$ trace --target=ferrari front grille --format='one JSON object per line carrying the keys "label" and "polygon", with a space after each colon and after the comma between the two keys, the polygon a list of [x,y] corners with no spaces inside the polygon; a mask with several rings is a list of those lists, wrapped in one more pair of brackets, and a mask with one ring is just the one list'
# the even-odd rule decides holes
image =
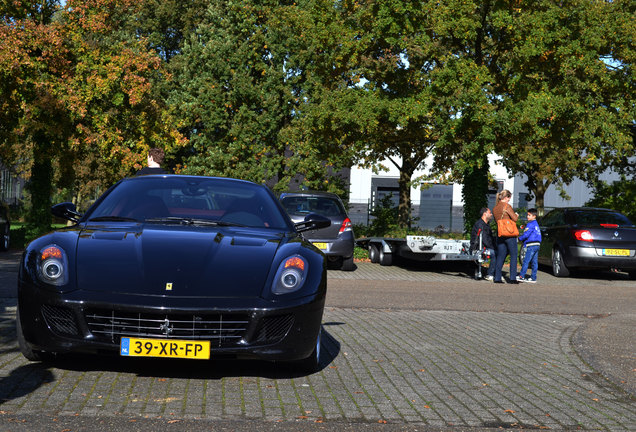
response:
{"label": "ferrari front grille", "polygon": [[109,341],[113,343],[119,343],[121,337],[145,337],[192,340],[210,340],[214,346],[230,346],[235,345],[244,338],[249,324],[249,319],[248,315],[232,314],[170,314],[139,312],[129,312],[110,310],[92,310],[85,310],[85,317],[88,328],[97,340]]}

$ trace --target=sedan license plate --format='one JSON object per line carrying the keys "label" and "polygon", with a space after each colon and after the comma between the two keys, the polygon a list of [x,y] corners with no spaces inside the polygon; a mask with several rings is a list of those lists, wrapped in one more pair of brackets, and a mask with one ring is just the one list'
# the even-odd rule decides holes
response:
{"label": "sedan license plate", "polygon": [[603,249],[603,255],[612,256],[630,256],[630,250],[628,249]]}
{"label": "sedan license plate", "polygon": [[120,347],[120,355],[124,356],[147,357],[181,358],[192,359],[210,359],[210,341],[173,340],[133,338],[122,337]]}
{"label": "sedan license plate", "polygon": [[629,256],[629,249],[603,249],[603,255],[618,256]]}
{"label": "sedan license plate", "polygon": [[313,243],[313,245],[322,250],[327,250],[327,243],[321,242],[317,242]]}

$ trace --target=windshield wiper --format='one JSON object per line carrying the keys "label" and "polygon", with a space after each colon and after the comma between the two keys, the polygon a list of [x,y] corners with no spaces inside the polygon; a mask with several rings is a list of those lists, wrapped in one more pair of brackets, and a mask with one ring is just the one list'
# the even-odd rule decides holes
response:
{"label": "windshield wiper", "polygon": [[133,218],[128,217],[114,216],[101,216],[89,219],[89,222],[96,222],[109,221],[120,222],[127,221],[138,222],[138,220]]}
{"label": "windshield wiper", "polygon": [[155,223],[167,223],[185,225],[192,225],[215,226],[245,226],[243,225],[230,222],[209,220],[205,219],[199,219],[176,217],[164,217],[162,218],[151,218],[145,219],[146,222]]}

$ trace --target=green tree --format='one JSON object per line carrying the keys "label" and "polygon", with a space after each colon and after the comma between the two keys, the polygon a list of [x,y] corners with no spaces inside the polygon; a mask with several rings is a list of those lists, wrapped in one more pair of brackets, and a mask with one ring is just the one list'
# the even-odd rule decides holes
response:
{"label": "green tree", "polygon": [[182,54],[172,60],[176,86],[171,95],[171,103],[182,108],[180,123],[190,140],[192,154],[185,162],[184,173],[207,174],[237,177],[259,182],[281,177],[285,158],[285,144],[279,137],[279,132],[292,119],[293,97],[285,71],[285,47],[273,40],[269,22],[275,15],[278,2],[233,1],[211,3],[195,33],[186,40]]}
{"label": "green tree", "polygon": [[331,62],[332,67],[319,70],[324,93],[309,100],[312,106],[306,108],[304,112],[312,142],[329,142],[334,149],[358,164],[376,169],[384,169],[382,162],[387,160],[399,170],[399,190],[398,221],[401,227],[409,226],[411,218],[410,188],[419,179],[412,179],[415,171],[423,168],[441,134],[436,118],[436,108],[439,102],[438,94],[432,91],[432,78],[440,58],[446,55],[446,48],[436,43],[429,9],[420,2],[395,1],[367,2],[345,1],[335,4],[341,37],[325,48],[324,58]]}
{"label": "green tree", "polygon": [[71,188],[75,197],[88,194],[87,185],[104,187],[139,167],[149,145],[173,146],[181,143],[179,134],[172,128],[161,105],[152,98],[150,77],[161,73],[159,58],[146,48],[142,40],[134,39],[123,40],[116,34],[120,24],[111,11],[132,7],[134,2],[125,0],[91,1],[68,0],[65,9],[52,13],[51,2],[43,2],[41,7],[34,7],[32,2],[27,2],[25,12],[11,16],[4,13],[0,33],[0,63],[2,118],[0,133],[0,154],[5,165],[13,167],[28,179],[31,207],[27,217],[27,236],[32,237],[49,230],[51,197],[57,186]]}
{"label": "green tree", "polygon": [[612,209],[620,212],[624,214],[634,223],[636,223],[636,188],[636,179],[629,179],[626,175],[622,175],[620,180],[615,181],[611,183],[599,182],[594,186],[594,197],[585,203],[586,206],[599,207]]}
{"label": "green tree", "polygon": [[560,188],[577,177],[592,182],[609,167],[625,165],[629,157],[636,155],[628,126],[636,119],[633,66],[636,29],[634,22],[634,3],[627,1],[610,2],[578,0],[557,3],[546,1],[516,2],[517,7],[498,18],[503,40],[496,52],[500,69],[498,95],[501,99],[498,114],[498,152],[503,158],[503,163],[511,172],[524,174],[527,178],[526,185],[536,198],[537,206],[542,213],[545,193],[550,184]]}

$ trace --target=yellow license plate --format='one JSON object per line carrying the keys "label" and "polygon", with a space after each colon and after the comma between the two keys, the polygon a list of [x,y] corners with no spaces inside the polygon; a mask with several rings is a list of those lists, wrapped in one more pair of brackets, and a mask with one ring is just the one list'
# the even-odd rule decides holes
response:
{"label": "yellow license plate", "polygon": [[603,255],[620,256],[630,256],[630,250],[622,249],[603,249]]}
{"label": "yellow license plate", "polygon": [[147,357],[183,358],[190,359],[210,359],[210,341],[173,340],[134,338],[122,337],[120,345],[120,355],[124,356]]}
{"label": "yellow license plate", "polygon": [[313,243],[316,247],[322,250],[326,250],[327,248],[327,243],[315,242],[317,243]]}

